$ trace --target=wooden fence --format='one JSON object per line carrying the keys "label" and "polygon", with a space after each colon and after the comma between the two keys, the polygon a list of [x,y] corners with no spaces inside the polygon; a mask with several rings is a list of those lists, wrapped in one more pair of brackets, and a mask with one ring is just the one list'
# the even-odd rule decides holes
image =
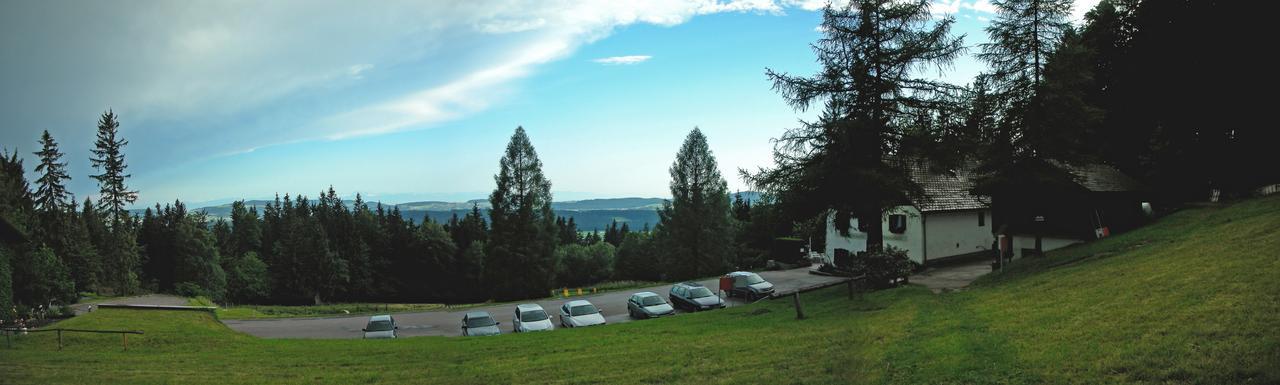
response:
{"label": "wooden fence", "polygon": [[142,335],[144,331],[112,330],[99,330],[77,329],[62,328],[42,329],[31,329],[27,330],[21,329],[8,328],[0,330],[6,336],[6,345],[12,349],[12,339],[14,335],[30,333],[55,332],[57,336],[58,350],[62,350],[63,344],[62,336],[64,332],[85,333],[112,334],[121,334],[124,351],[128,351],[128,335],[133,334]]}

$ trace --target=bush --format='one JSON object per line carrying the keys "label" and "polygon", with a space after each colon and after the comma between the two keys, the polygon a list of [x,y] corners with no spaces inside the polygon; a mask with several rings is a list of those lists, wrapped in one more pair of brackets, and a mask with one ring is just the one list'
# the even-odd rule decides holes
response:
{"label": "bush", "polygon": [[232,260],[227,269],[227,293],[228,299],[242,303],[257,303],[266,299],[270,294],[270,287],[269,276],[266,264],[260,260],[256,252],[251,251],[239,257]]}
{"label": "bush", "polygon": [[905,250],[900,249],[887,245],[884,250],[879,252],[861,252],[849,262],[854,276],[865,275],[868,283],[874,288],[883,288],[895,286],[901,278],[905,278],[916,269],[918,264],[908,258]]}
{"label": "bush", "polygon": [[615,279],[649,281],[661,281],[657,254],[653,244],[653,239],[648,233],[634,232],[626,235],[623,241],[617,249],[614,265]]}
{"label": "bush", "polygon": [[199,297],[203,296],[207,297],[208,295],[207,291],[199,285],[193,282],[182,282],[175,284],[174,290],[177,295],[185,297]]}
{"label": "bush", "polygon": [[610,244],[603,242],[599,242],[589,246],[585,246],[574,244],[560,246],[556,251],[558,263],[557,276],[557,284],[566,287],[580,287],[607,280],[612,276],[615,253],[615,248]]}

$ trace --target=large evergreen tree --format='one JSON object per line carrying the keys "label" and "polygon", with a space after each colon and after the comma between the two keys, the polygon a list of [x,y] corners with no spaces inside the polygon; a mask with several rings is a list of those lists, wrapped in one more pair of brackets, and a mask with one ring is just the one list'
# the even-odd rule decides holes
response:
{"label": "large evergreen tree", "polygon": [[962,38],[950,35],[953,18],[933,19],[928,1],[861,0],[839,9],[829,7],[823,10],[822,38],[812,45],[822,70],[812,76],[804,77],[768,71],[775,88],[797,110],[807,110],[814,105],[823,105],[821,118],[789,130],[775,141],[774,166],[747,177],[749,181],[777,197],[785,212],[797,219],[807,219],[834,209],[834,224],[841,233],[848,233],[852,216],[867,224],[867,250],[879,250],[884,242],[880,219],[884,210],[921,191],[909,177],[904,163],[891,160],[893,154],[909,153],[902,139],[909,134],[917,138],[910,143],[935,143],[926,127],[918,127],[920,118],[950,107],[951,99],[943,97],[955,90],[953,86],[919,76],[920,70],[935,66],[941,70],[963,51]]}
{"label": "large evergreen tree", "polygon": [[113,226],[117,225],[128,218],[129,214],[125,207],[137,200],[137,191],[129,190],[125,182],[131,175],[126,173],[127,164],[125,163],[123,149],[129,142],[118,136],[120,124],[115,114],[110,110],[103,114],[98,123],[97,139],[92,154],[91,161],[94,168],[101,170],[101,174],[91,175],[93,179],[97,180],[100,188],[99,207],[107,216]]}
{"label": "large evergreen tree", "polygon": [[1065,160],[1075,154],[1075,146],[1064,145],[1063,140],[1077,139],[1053,130],[1046,124],[1049,120],[1046,109],[1036,103],[1036,97],[1045,78],[1045,70],[1051,56],[1058,46],[1063,36],[1071,27],[1067,20],[1070,15],[1072,2],[1068,0],[998,0],[993,2],[998,10],[997,16],[986,29],[990,42],[982,44],[978,58],[988,63],[990,70],[987,75],[1000,101],[1000,132],[993,140],[997,142],[987,149],[984,157],[988,162],[987,168],[998,167],[1029,157],[1042,157]]}
{"label": "large evergreen tree", "polygon": [[656,227],[655,240],[665,254],[663,258],[669,268],[667,279],[685,279],[713,275],[722,271],[732,253],[732,232],[727,184],[721,176],[715,159],[704,135],[695,127],[687,136],[670,169],[671,180],[670,187],[672,198],[659,209],[659,223]]}
{"label": "large evergreen tree", "polygon": [[485,278],[492,291],[493,299],[510,300],[545,296],[551,287],[556,265],[553,254],[557,239],[551,203],[550,183],[542,173],[542,164],[524,129],[517,127],[500,162],[500,170],[495,176],[496,188],[490,196],[491,209],[489,213],[492,230],[486,251]]}
{"label": "large evergreen tree", "polygon": [[41,160],[34,170],[40,175],[36,181],[37,188],[34,196],[36,209],[43,215],[48,216],[61,214],[70,206],[74,204],[64,182],[71,179],[66,170],[66,163],[62,161],[63,153],[59,151],[57,143],[46,129],[42,134],[40,141],[42,149],[34,153]]}

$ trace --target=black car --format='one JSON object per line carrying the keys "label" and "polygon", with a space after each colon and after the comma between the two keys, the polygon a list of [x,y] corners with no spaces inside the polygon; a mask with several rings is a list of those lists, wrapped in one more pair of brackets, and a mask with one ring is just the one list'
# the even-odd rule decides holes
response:
{"label": "black car", "polygon": [[717,309],[725,307],[724,301],[711,290],[701,284],[692,282],[676,283],[671,289],[669,294],[669,298],[674,306],[691,311]]}

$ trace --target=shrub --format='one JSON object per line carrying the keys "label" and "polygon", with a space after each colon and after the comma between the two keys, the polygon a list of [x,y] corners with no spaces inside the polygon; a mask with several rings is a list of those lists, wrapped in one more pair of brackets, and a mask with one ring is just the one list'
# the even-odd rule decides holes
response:
{"label": "shrub", "polygon": [[917,268],[918,264],[908,258],[905,250],[900,249],[887,245],[884,250],[879,252],[861,252],[849,262],[854,276],[865,275],[868,283],[875,288],[884,288],[896,285],[898,280],[906,277]]}

